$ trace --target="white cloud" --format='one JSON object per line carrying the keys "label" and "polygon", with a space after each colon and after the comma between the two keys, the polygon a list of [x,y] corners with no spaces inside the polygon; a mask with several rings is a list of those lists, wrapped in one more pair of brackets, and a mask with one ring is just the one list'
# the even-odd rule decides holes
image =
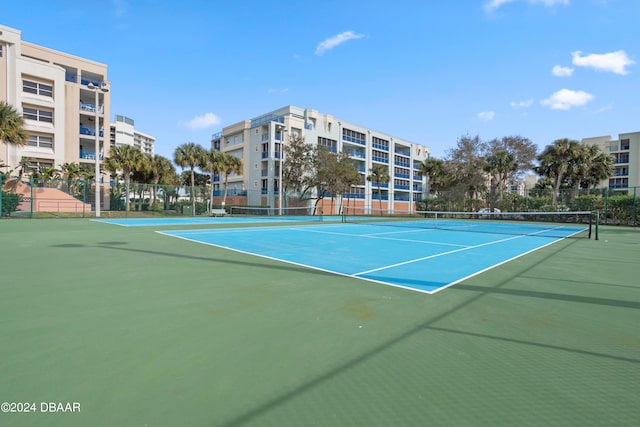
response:
{"label": "white cloud", "polygon": [[569,67],[564,67],[557,65],[555,66],[554,66],[552,70],[552,74],[559,77],[568,77],[572,75],[574,71],[574,69]]}
{"label": "white cloud", "polygon": [[594,70],[611,72],[618,74],[624,75],[628,74],[626,67],[636,63],[632,60],[631,60],[623,50],[601,54],[591,54],[583,56],[581,51],[572,52],[573,60],[573,64],[577,66],[588,67],[596,69]]}
{"label": "white cloud", "polygon": [[187,127],[191,129],[203,129],[215,126],[220,124],[221,120],[218,116],[213,113],[206,113],[203,115],[195,117],[188,122],[179,122],[179,126]]}
{"label": "white cloud", "polygon": [[568,110],[575,107],[584,105],[594,99],[594,96],[584,91],[575,91],[564,88],[554,93],[548,98],[540,102],[542,105],[549,106],[551,109]]}
{"label": "white cloud", "polygon": [[530,107],[533,103],[533,99],[528,99],[528,100],[516,102],[511,102],[511,107],[516,108],[526,108]]}
{"label": "white cloud", "polygon": [[345,31],[318,44],[315,53],[317,55],[323,55],[327,51],[331,50],[341,44],[346,42],[350,40],[359,39],[364,37],[364,35],[355,33],[354,31]]}
{"label": "white cloud", "polygon": [[484,7],[486,11],[491,11],[496,10],[504,4],[509,3],[515,1],[513,0],[490,0],[486,2],[485,1]]}
{"label": "white cloud", "polygon": [[[525,1],[523,0],[487,0],[484,4],[485,11],[490,12],[496,10],[505,4],[517,1]],[[566,6],[570,4],[570,0],[525,0],[531,4],[542,4],[547,7],[552,7],[558,4]]]}
{"label": "white cloud", "polygon": [[485,112],[481,112],[477,114],[477,118],[483,121],[489,121],[493,120],[495,116],[495,112],[493,111],[489,111]]}

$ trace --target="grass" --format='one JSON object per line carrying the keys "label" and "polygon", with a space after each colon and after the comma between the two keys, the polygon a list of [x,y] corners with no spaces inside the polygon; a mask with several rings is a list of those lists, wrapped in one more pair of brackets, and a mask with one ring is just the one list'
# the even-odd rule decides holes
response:
{"label": "grass", "polygon": [[162,236],[145,227],[124,228],[81,219],[0,220],[0,402],[53,402],[80,402],[81,413],[0,413],[0,426],[276,426],[597,425],[636,426],[640,413],[640,287],[637,267],[640,230],[601,226],[600,240],[567,239],[479,275],[434,295],[426,295]]}

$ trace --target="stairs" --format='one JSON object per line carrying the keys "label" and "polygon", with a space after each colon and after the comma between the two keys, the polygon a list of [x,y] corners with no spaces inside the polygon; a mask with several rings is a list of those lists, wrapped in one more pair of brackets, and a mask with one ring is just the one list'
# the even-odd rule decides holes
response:
{"label": "stairs", "polygon": [[33,212],[41,212],[74,213],[80,214],[92,211],[92,205],[78,200],[72,196],[56,188],[38,187],[34,187],[32,192],[31,187],[17,179],[8,182],[6,186],[17,194],[22,195],[23,201],[18,205],[18,210],[23,211],[30,212],[32,204],[30,198],[33,197]]}

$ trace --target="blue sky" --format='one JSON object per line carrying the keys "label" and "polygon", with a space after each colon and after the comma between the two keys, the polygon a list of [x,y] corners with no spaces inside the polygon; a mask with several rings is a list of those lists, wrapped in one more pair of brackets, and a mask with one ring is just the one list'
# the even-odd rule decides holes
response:
{"label": "blue sky", "polygon": [[189,141],[209,147],[210,136],[224,127],[290,104],[310,109],[428,146],[435,157],[443,157],[462,135],[478,135],[484,140],[513,135],[529,138],[541,148],[559,138],[580,138],[640,131],[640,0],[367,0],[291,1],[207,0],[105,0],[97,2],[23,0],[3,2],[0,23],[21,30],[23,40],[107,64],[111,90],[112,112],[134,118],[138,130],[156,137],[156,152],[171,159],[176,146]]}

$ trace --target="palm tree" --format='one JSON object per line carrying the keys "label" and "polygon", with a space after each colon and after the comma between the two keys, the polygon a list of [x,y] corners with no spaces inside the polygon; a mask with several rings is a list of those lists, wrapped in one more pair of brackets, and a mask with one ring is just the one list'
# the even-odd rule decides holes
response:
{"label": "palm tree", "polygon": [[500,149],[487,157],[484,169],[487,172],[491,175],[492,187],[494,187],[493,183],[495,182],[495,187],[497,187],[499,192],[499,200],[502,200],[504,188],[509,179],[509,176],[519,168],[514,155],[503,149]]}
{"label": "palm tree", "polygon": [[[242,172],[243,164],[241,159],[235,156],[224,153],[223,156],[223,166],[221,171],[224,175],[224,192],[222,202],[222,208],[224,209],[226,201],[228,182],[228,178],[231,173],[239,174]],[[279,185],[283,185],[280,182]]]}
{"label": "palm tree", "polygon": [[551,178],[554,182],[554,191],[552,197],[554,205],[559,194],[560,187],[564,180],[568,171],[572,161],[574,160],[581,144],[577,141],[564,138],[553,141],[553,144],[547,146],[537,158],[540,165],[533,169],[541,176]]}
{"label": "palm tree", "polygon": [[132,173],[139,168],[143,160],[143,154],[141,150],[135,147],[128,145],[123,145],[110,148],[110,155],[104,159],[105,169],[114,174],[121,170],[125,186],[125,208],[128,213],[129,210],[129,186]]}
{"label": "palm tree", "polygon": [[598,147],[597,153],[592,153],[590,166],[587,174],[583,180],[584,183],[587,188],[591,187],[594,188],[603,180],[607,180],[613,175],[615,167],[614,166],[614,161],[612,157],[604,152]]}
{"label": "palm tree", "polygon": [[175,172],[174,168],[169,159],[157,154],[149,159],[148,166],[149,173],[152,175],[153,189],[153,203],[155,206],[157,195],[157,188],[159,183],[163,176],[170,174],[173,169],[174,174]]}
{"label": "palm tree", "polygon": [[192,215],[195,215],[195,200],[194,195],[195,177],[194,173],[195,167],[199,165],[203,156],[205,149],[201,146],[192,142],[188,142],[177,147],[174,153],[174,162],[182,168],[189,167],[191,176],[191,189],[190,194],[192,206]]}
{"label": "palm tree", "polygon": [[215,174],[220,172],[224,167],[224,159],[225,155],[221,152],[211,147],[208,151],[204,150],[199,167],[204,171],[210,172],[210,179],[209,204],[208,209],[210,214],[212,213],[214,178]]}
{"label": "palm tree", "polygon": [[418,175],[422,177],[427,177],[427,185],[425,193],[429,195],[430,191],[436,192],[444,188],[446,184],[445,183],[446,176],[443,161],[432,157],[429,158],[418,164]]}
{"label": "palm tree", "polygon": [[378,197],[380,208],[381,214],[382,212],[381,184],[389,183],[390,177],[388,167],[384,165],[380,164],[374,164],[370,170],[370,174],[368,175],[366,179],[371,182],[375,183],[377,187]]}
{"label": "palm tree", "polygon": [[8,145],[21,146],[27,144],[28,136],[24,128],[24,120],[23,118],[14,107],[4,101],[0,101],[0,141],[1,141]]}

